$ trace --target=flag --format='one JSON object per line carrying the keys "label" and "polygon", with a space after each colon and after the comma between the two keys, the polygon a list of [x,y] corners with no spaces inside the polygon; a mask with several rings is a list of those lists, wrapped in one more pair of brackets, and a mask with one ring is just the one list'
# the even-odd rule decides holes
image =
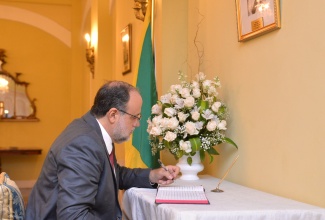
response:
{"label": "flag", "polygon": [[125,166],[132,168],[155,168],[159,167],[158,161],[159,155],[152,156],[151,147],[149,143],[149,135],[147,131],[147,120],[151,114],[151,108],[157,101],[157,95],[155,73],[155,67],[153,49],[151,34],[151,0],[149,0],[145,17],[144,22],[141,45],[141,52],[139,56],[139,60],[138,65],[136,69],[136,74],[134,82],[134,85],[139,89],[143,99],[143,103],[141,111],[142,116],[139,127],[134,130],[132,137],[132,141],[128,141],[125,145]]}

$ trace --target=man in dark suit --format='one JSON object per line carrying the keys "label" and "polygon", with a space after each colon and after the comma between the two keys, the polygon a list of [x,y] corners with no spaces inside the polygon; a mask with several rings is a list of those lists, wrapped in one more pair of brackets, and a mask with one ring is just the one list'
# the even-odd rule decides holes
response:
{"label": "man in dark suit", "polygon": [[114,143],[121,143],[128,140],[134,129],[140,125],[142,98],[137,89],[127,83],[119,81],[113,81],[102,86],[97,93],[91,111],[87,113],[81,118],[74,120],[59,136],[50,148],[39,177],[30,195],[26,211],[26,220],[43,220],[60,219],[64,220],[81,219],[95,220],[100,219],[121,219],[121,210],[118,200],[118,190],[133,187],[155,188],[159,184],[166,185],[172,183],[179,172],[179,166],[167,166],[167,172],[164,168],[154,169],[131,169],[118,165],[114,153]]}

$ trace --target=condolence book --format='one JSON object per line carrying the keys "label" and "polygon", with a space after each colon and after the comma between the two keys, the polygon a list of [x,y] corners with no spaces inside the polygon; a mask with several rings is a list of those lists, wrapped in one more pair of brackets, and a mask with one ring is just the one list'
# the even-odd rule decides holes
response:
{"label": "condolence book", "polygon": [[209,202],[206,196],[204,187],[202,186],[161,186],[157,188],[157,193],[155,201],[158,204],[164,203],[183,204],[209,204]]}

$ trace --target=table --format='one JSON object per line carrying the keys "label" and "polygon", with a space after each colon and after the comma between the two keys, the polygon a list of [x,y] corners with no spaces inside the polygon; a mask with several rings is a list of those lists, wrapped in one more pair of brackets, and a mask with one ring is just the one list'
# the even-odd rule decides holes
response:
{"label": "table", "polygon": [[1,156],[5,156],[22,155],[40,155],[42,153],[42,149],[36,148],[26,148],[10,147],[6,148],[0,147],[0,173],[2,172],[1,161]]}
{"label": "table", "polygon": [[188,181],[177,179],[173,185],[204,185],[210,205],[173,204],[155,204],[156,189],[132,188],[125,191],[123,198],[123,216],[125,220],[202,220],[200,219],[209,220],[275,220],[325,220],[325,209],[320,207],[314,206],[263,192],[232,183],[228,181],[223,181],[219,188],[225,191],[221,193],[210,192],[218,185],[219,179],[206,175],[202,175],[199,180],[193,181]]}

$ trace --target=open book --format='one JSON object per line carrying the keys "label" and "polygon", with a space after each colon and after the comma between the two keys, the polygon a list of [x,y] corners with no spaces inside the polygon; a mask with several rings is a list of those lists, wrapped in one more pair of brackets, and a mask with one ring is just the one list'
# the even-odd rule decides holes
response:
{"label": "open book", "polygon": [[164,203],[185,204],[209,204],[209,202],[206,196],[204,187],[202,186],[162,186],[158,187],[157,193],[155,201],[157,204]]}

